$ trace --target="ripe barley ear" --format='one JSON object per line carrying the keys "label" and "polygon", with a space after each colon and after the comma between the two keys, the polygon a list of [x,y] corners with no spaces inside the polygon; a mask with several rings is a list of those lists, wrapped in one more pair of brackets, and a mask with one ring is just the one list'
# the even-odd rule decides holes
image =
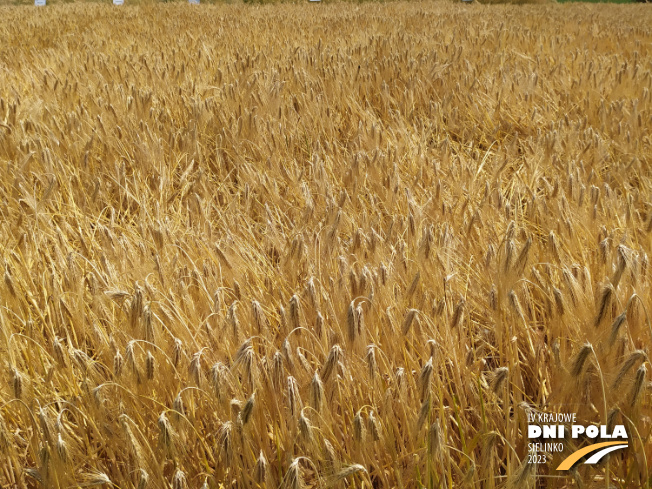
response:
{"label": "ripe barley ear", "polygon": [[418,312],[418,310],[416,309],[408,309],[405,316],[403,325],[402,329],[403,335],[407,335],[411,327]]}
{"label": "ripe barley ear", "polygon": [[578,377],[582,372],[587,359],[593,350],[593,346],[589,343],[585,343],[581,348],[574,360],[571,370],[571,375],[574,377]]}
{"label": "ripe barley ear", "polygon": [[[295,293],[290,300],[290,326],[292,330],[298,329],[300,326],[300,314],[301,310],[300,299]],[[300,335],[300,330],[296,332]]]}
{"label": "ripe barley ear", "polygon": [[430,386],[433,375],[433,360],[431,356],[430,359],[426,363],[421,370],[418,380],[418,388],[420,395],[420,399],[424,399],[429,394]]}
{"label": "ripe barley ear", "polygon": [[246,425],[250,419],[254,409],[255,405],[255,391],[249,398],[245,404],[240,414],[240,418],[243,425]]}
{"label": "ripe barley ear", "polygon": [[377,346],[373,344],[369,344],[367,348],[367,353],[366,358],[368,370],[369,378],[373,380],[376,377],[378,368],[376,357],[376,352]]}
{"label": "ripe barley ear", "polygon": [[141,468],[138,472],[138,480],[137,489],[146,489],[148,485],[149,481],[149,475],[145,470]]}
{"label": "ripe barley ear", "polygon": [[252,314],[254,322],[256,329],[259,334],[266,331],[268,322],[261,305],[258,301],[252,299],[251,303],[252,307]]}
{"label": "ripe barley ear", "polygon": [[172,362],[175,368],[178,367],[181,357],[183,353],[183,345],[180,339],[176,338],[175,337],[174,342],[172,356]]}
{"label": "ripe barley ear", "polygon": [[116,351],[113,362],[113,369],[114,375],[119,379],[122,373],[124,361],[122,356],[119,351]]}
{"label": "ripe barley ear", "polygon": [[501,389],[508,377],[509,371],[508,367],[498,367],[493,373],[491,379],[490,386],[491,390],[495,393],[499,393]]}
{"label": "ripe barley ear", "polygon": [[23,375],[16,368],[12,368],[12,383],[14,395],[15,399],[21,399],[23,394],[23,384],[24,386]]}
{"label": "ripe barley ear", "polygon": [[218,431],[216,436],[218,448],[223,461],[227,467],[231,467],[233,460],[233,421],[227,421],[222,424]]}
{"label": "ripe barley ear", "polygon": [[421,432],[421,430],[427,421],[431,411],[431,398],[429,395],[422,403],[419,412],[416,425],[416,430],[417,434]]}
{"label": "ripe barley ear", "polygon": [[610,309],[611,303],[614,293],[614,287],[610,284],[606,285],[601,292],[600,300],[598,308],[598,313],[595,319],[594,324],[595,327],[598,328],[606,317]]}
{"label": "ripe barley ear", "polygon": [[609,344],[612,345],[614,344],[618,336],[621,326],[626,322],[627,316],[627,310],[617,317],[612,324],[610,330],[611,330],[609,340]]}
{"label": "ripe barley ear", "polygon": [[331,349],[325,363],[322,368],[321,375],[324,383],[328,382],[343,354],[341,347],[335,343]]}
{"label": "ripe barley ear", "polygon": [[461,298],[458,302],[454,310],[453,316],[451,320],[451,328],[455,329],[462,323],[464,316],[465,300]]}
{"label": "ripe barley ear", "polygon": [[630,406],[634,406],[637,402],[643,389],[644,384],[647,370],[645,364],[643,364],[637,369],[636,375],[630,394]]}
{"label": "ripe barley ear", "polygon": [[187,482],[185,473],[179,469],[177,469],[173,477],[172,484],[172,489],[187,489]]}
{"label": "ripe barley ear", "polygon": [[287,381],[287,398],[288,406],[290,413],[292,417],[296,416],[299,410],[303,408],[303,407],[299,391],[299,387],[297,382],[295,378],[291,376],[288,376]]}
{"label": "ripe barley ear", "polygon": [[355,309],[355,305],[353,301],[349,305],[347,312],[347,333],[349,341],[352,343],[355,341],[357,334],[358,327],[357,322],[357,317]]}
{"label": "ripe barley ear", "polygon": [[148,380],[153,380],[155,372],[155,360],[152,354],[148,350],[146,360],[146,375]]}
{"label": "ripe barley ear", "polygon": [[380,431],[380,425],[378,419],[374,416],[374,411],[370,411],[368,415],[367,422],[367,430],[370,434],[373,441],[379,441],[381,436]]}
{"label": "ripe barley ear", "polygon": [[617,390],[627,374],[637,363],[646,359],[647,357],[645,351],[641,350],[636,350],[629,354],[627,358],[623,363],[620,368],[616,377],[612,385],[612,390]]}
{"label": "ripe barley ear", "polygon": [[307,445],[311,445],[314,439],[313,436],[313,429],[309,421],[305,415],[303,409],[302,409],[299,416],[298,424],[299,432],[300,436]]}
{"label": "ripe barley ear", "polygon": [[254,481],[259,484],[266,483],[267,481],[268,467],[268,463],[266,459],[262,450],[261,450],[258,457],[254,471]]}
{"label": "ripe barley ear", "polygon": [[316,336],[321,339],[323,335],[324,325],[324,318],[322,314],[318,311],[316,314],[315,321],[315,325],[314,327]]}
{"label": "ripe barley ear", "polygon": [[201,356],[204,351],[200,351],[194,354],[189,366],[189,373],[194,382],[197,387],[201,387],[203,378],[202,366],[201,365]]}
{"label": "ripe barley ear", "polygon": [[365,426],[360,410],[355,414],[353,423],[354,431],[354,439],[356,443],[361,443],[365,440],[366,430]]}
{"label": "ripe barley ear", "polygon": [[324,396],[324,389],[323,384],[319,376],[318,371],[315,371],[310,386],[310,401],[311,407],[317,411],[321,413]]}

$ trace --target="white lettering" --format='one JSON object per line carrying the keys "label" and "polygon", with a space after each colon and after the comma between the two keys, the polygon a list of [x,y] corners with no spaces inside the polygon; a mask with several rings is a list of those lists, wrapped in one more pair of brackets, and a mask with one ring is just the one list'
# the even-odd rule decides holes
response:
{"label": "white lettering", "polygon": [[556,426],[554,425],[544,425],[543,428],[543,438],[555,438],[556,436]]}
{"label": "white lettering", "polygon": [[590,438],[594,438],[599,434],[599,430],[597,426],[592,425],[588,427],[587,427],[585,432],[588,437]]}
{"label": "white lettering", "polygon": [[578,438],[579,435],[584,433],[585,429],[584,426],[580,425],[573,425],[572,428],[572,437],[573,439]]}
{"label": "white lettering", "polygon": [[628,438],[624,425],[617,425],[614,427],[614,431],[612,435],[615,438]]}
{"label": "white lettering", "polygon": [[540,426],[534,425],[528,425],[528,438],[537,438],[541,435],[542,431]]}

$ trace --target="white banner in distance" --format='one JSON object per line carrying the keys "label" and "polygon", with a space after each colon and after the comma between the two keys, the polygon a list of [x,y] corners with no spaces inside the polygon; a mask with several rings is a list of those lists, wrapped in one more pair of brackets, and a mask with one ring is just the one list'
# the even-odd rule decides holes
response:
{"label": "white banner in distance", "polygon": [[116,5],[122,5],[124,4],[124,0],[113,0],[113,4]]}
{"label": "white banner in distance", "polygon": [[200,0],[188,0],[189,2],[189,4],[198,5],[200,4]]}
{"label": "white banner in distance", "polygon": [[45,6],[46,4],[46,0],[35,0],[34,5],[37,6]]}

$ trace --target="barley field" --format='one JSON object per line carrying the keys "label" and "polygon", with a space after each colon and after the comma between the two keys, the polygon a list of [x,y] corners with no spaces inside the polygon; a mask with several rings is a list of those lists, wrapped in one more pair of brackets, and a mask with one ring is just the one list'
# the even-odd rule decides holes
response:
{"label": "barley field", "polygon": [[[652,337],[652,138],[652,9],[641,5],[465,5],[443,1],[377,4],[188,5],[184,3],[115,7],[100,4],[0,7],[0,391],[0,486],[11,488],[483,488],[650,487],[652,458],[652,389],[649,354]],[[576,412],[578,422],[626,426],[630,445],[599,466],[581,465],[561,475],[554,470],[567,453],[548,453],[548,464],[528,462],[527,415],[538,412]],[[584,442],[569,439],[570,452]]]}

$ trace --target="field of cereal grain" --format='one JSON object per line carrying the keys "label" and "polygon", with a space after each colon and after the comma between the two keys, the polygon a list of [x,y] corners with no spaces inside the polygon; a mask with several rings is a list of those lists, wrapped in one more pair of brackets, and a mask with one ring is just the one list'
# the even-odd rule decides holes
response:
{"label": "field of cereal grain", "polygon": [[[650,487],[652,406],[648,351],[652,340],[652,140],[652,10],[643,5],[467,5],[439,2],[359,4],[204,5],[168,4],[115,7],[95,4],[0,8],[0,470],[0,486],[22,488],[357,488]],[[568,439],[568,450],[537,466],[528,462],[528,413],[576,412],[578,422],[626,426],[630,445],[602,464],[557,474],[557,464],[584,441]]]}

